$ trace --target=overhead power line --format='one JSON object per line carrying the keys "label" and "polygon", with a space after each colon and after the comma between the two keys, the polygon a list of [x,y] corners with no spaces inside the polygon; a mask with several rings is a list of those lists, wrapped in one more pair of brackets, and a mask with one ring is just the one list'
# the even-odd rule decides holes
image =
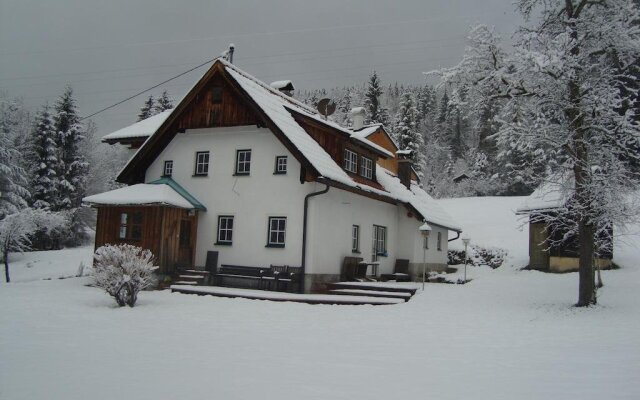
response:
{"label": "overhead power line", "polygon": [[137,93],[113,104],[109,106],[95,112],[87,116],[81,118],[80,121],[82,121],[92,117],[117,106],[138,96],[156,88],[187,74],[195,70],[216,60],[219,57],[216,57],[188,70],[183,72],[155,85]]}

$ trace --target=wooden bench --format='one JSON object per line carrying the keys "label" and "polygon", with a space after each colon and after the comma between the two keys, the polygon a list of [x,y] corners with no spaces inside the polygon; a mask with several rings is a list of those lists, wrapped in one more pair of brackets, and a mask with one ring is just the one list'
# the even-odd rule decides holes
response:
{"label": "wooden bench", "polygon": [[261,267],[244,266],[221,264],[218,268],[214,277],[215,285],[221,286],[225,278],[230,278],[251,281],[257,281],[260,289],[263,285],[263,278],[267,272],[265,268]]}
{"label": "wooden bench", "polygon": [[263,280],[265,283],[270,283],[271,288],[276,291],[292,291],[295,284],[299,284],[300,281],[301,267],[298,267],[286,265],[271,265],[267,273],[263,276]]}

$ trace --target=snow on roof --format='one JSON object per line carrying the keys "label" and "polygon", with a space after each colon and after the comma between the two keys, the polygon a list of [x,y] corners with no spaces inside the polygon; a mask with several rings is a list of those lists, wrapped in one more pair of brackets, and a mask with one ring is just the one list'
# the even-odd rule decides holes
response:
{"label": "snow on roof", "polygon": [[400,181],[400,180],[389,171],[377,165],[377,175],[378,182],[390,193],[390,195],[398,200],[411,205],[422,215],[426,222],[461,232],[462,228],[438,203],[419,186],[412,182],[410,191]]}
{"label": "snow on roof", "polygon": [[127,139],[132,138],[138,138],[149,137],[155,132],[171,113],[174,109],[169,109],[148,118],[111,133],[106,135],[102,139],[102,141]]}
{"label": "snow on roof", "polygon": [[138,184],[82,198],[84,203],[99,205],[165,205],[188,209],[195,209],[194,205],[167,184]]}
{"label": "snow on roof", "polygon": [[538,211],[556,209],[564,206],[572,193],[573,181],[568,175],[564,175],[564,178],[554,178],[540,185],[522,204],[515,212],[519,214],[526,214],[534,211]]}
{"label": "snow on roof", "polygon": [[278,90],[294,90],[294,87],[291,80],[278,80],[280,81],[275,81],[270,84],[271,87]]}
{"label": "snow on roof", "polygon": [[361,138],[366,138],[379,130],[382,126],[382,124],[371,124],[373,125],[368,125],[358,130],[352,130],[352,136],[363,137]]}

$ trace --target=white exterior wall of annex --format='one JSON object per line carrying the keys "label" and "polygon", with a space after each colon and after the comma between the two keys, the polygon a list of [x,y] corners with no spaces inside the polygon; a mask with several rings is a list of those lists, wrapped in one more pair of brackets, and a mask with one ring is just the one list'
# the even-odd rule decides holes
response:
{"label": "white exterior wall of annex", "polygon": [[[164,160],[173,160],[172,178],[208,208],[206,212],[199,212],[195,266],[205,265],[207,250],[219,251],[218,264],[261,266],[276,264],[300,265],[301,259],[303,205],[304,197],[314,186],[299,183],[300,164],[269,129],[260,129],[253,126],[199,129],[178,133],[147,170],[145,182],[149,182],[162,177]],[[285,248],[266,248],[269,216],[287,217]],[[219,215],[234,215],[233,245],[216,245]],[[251,149],[251,172],[249,176],[234,176],[237,150]],[[210,151],[209,170],[207,177],[194,177],[195,159],[197,151]],[[275,156],[288,156],[287,174],[282,175],[274,174]]]}
{"label": "white exterior wall of annex", "polygon": [[[317,274],[340,275],[344,256],[362,257],[365,261],[371,261],[373,254],[373,225],[385,226],[387,230],[387,256],[377,257],[380,264],[378,273],[392,273],[397,258],[408,259],[413,263],[421,263],[423,259],[422,236],[417,230],[422,223],[414,217],[409,217],[405,206],[391,204],[331,187],[329,193],[311,198],[309,208],[309,223],[307,255],[307,273]],[[427,264],[447,264],[447,229],[439,227],[432,227],[430,246],[426,254]],[[360,253],[352,252],[352,225],[358,225],[360,230]],[[436,247],[437,231],[442,233],[442,244],[440,252]],[[321,190],[324,185],[316,185],[315,191]]]}

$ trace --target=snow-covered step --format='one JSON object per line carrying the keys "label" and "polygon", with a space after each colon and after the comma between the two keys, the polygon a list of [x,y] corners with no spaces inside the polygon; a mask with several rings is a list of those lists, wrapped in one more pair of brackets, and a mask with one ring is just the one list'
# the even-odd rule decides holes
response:
{"label": "snow-covered step", "polygon": [[410,285],[412,284],[379,282],[338,282],[336,283],[331,283],[328,285],[330,289],[346,289],[363,290],[380,291],[400,293],[408,293],[413,295],[417,292],[417,287]]}
{"label": "snow-covered step", "polygon": [[373,290],[353,289],[335,289],[330,291],[331,294],[357,296],[381,297],[394,298],[399,298],[407,301],[413,296],[409,293],[403,292],[377,291]]}
{"label": "snow-covered step", "polygon": [[184,270],[180,272],[186,274],[190,274],[194,275],[196,274],[205,275],[209,275],[209,271],[188,269],[190,270]]}
{"label": "snow-covered step", "polygon": [[181,279],[191,280],[196,279],[202,279],[205,277],[201,275],[179,275],[178,278]]}
{"label": "snow-covered step", "polygon": [[198,285],[199,283],[198,281],[194,281],[180,280],[182,281],[177,281],[173,284],[178,285]]}

